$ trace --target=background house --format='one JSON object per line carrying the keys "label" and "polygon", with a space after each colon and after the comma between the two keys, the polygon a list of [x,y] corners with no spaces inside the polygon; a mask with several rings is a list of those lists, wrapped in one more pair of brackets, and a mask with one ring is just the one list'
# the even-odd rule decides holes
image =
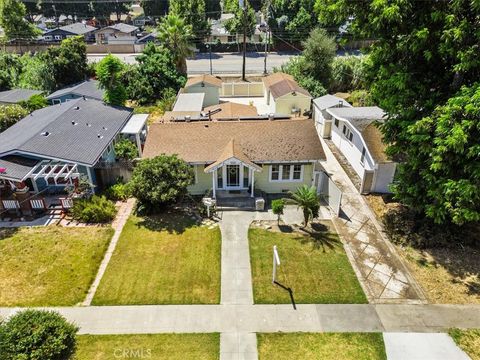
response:
{"label": "background house", "polygon": [[380,193],[386,193],[390,192],[389,187],[393,181],[396,169],[396,163],[388,159],[385,153],[385,145],[382,140],[382,135],[377,125],[382,122],[385,114],[379,107],[374,106],[372,107],[332,107],[325,110],[332,118],[333,122],[330,133],[332,143],[338,148],[353,169],[360,178],[361,182],[360,192],[365,193],[375,192]]}
{"label": "background house", "polygon": [[50,104],[57,104],[69,101],[83,97],[102,101],[103,99],[104,92],[101,88],[100,90],[98,81],[90,79],[83,82],[69,86],[54,92],[46,97]]}
{"label": "background house", "polygon": [[139,28],[135,26],[123,23],[119,23],[117,24],[100,29],[95,32],[95,40],[97,44],[134,44],[137,39],[137,35]]}
{"label": "background house", "polygon": [[265,100],[272,113],[290,115],[301,115],[305,112],[310,110],[312,98],[308,91],[300,87],[291,75],[279,72],[278,72],[263,78]]}
{"label": "background house", "polygon": [[43,40],[47,42],[60,42],[65,39],[70,37],[77,36],[84,36],[86,42],[94,42],[94,37],[93,32],[97,29],[94,27],[86,24],[80,23],[74,23],[67,25],[61,27],[46,31],[42,36]]}
{"label": "background house", "polygon": [[17,104],[23,101],[29,100],[31,96],[36,95],[42,94],[42,91],[38,90],[26,89],[10,89],[12,90],[0,91],[0,105],[6,105]]}
{"label": "background house", "polygon": [[197,76],[189,78],[186,83],[182,91],[184,93],[201,93],[205,94],[203,101],[203,107],[219,104],[219,96],[220,90],[222,86],[222,80],[218,78],[211,75],[205,74],[206,75]]}

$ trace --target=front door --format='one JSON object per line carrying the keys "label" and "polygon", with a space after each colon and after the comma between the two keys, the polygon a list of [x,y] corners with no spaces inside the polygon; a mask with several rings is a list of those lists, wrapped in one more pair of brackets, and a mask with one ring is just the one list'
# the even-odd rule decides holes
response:
{"label": "front door", "polygon": [[227,188],[239,188],[240,186],[240,165],[226,165],[226,184]]}

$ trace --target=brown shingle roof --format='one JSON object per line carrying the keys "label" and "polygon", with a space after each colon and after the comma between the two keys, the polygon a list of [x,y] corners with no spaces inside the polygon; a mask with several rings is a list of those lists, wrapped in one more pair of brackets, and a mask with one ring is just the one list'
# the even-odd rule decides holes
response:
{"label": "brown shingle roof", "polygon": [[218,159],[213,163],[209,166],[204,169],[205,172],[209,172],[220,165],[224,162],[230,159],[234,158],[241,161],[241,162],[250,167],[259,171],[262,169],[252,162],[250,160],[245,154],[239,143],[233,139],[232,138]]}
{"label": "brown shingle roof", "polygon": [[275,73],[264,78],[263,79],[264,86],[269,89],[272,94],[274,98],[277,98],[293,92],[303,94],[307,96],[311,97],[308,91],[300,87],[291,75],[278,72],[280,73]]}
{"label": "brown shingle roof", "polygon": [[185,87],[189,87],[193,85],[195,85],[199,83],[204,83],[219,87],[223,86],[222,85],[222,80],[218,78],[208,74],[203,74],[203,75],[192,77],[187,80]]}
{"label": "brown shingle roof", "polygon": [[212,115],[212,119],[234,119],[246,117],[252,117],[258,115],[257,108],[252,105],[241,104],[237,103],[228,102],[217,105],[214,105],[204,108],[204,112],[208,114],[208,111],[213,111],[221,108],[221,111]]}
{"label": "brown shingle roof", "polygon": [[325,160],[325,155],[312,120],[265,120],[255,121],[180,123],[151,124],[143,155],[146,159],[163,154],[177,154],[187,162],[212,163],[217,161],[231,139],[240,145],[245,155],[253,162],[298,161]]}
{"label": "brown shingle roof", "polygon": [[361,131],[364,140],[371,155],[375,162],[380,163],[390,162],[391,161],[387,156],[385,152],[386,146],[382,139],[383,137],[381,132],[376,123],[371,123]]}

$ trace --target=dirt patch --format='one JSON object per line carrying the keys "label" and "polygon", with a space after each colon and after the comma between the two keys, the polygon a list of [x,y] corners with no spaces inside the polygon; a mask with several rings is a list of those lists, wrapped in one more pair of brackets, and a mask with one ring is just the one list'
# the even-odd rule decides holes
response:
{"label": "dirt patch", "polygon": [[364,196],[365,200],[366,199],[369,206],[372,210],[376,216],[378,221],[382,222],[383,216],[388,212],[392,210],[399,209],[402,205],[398,202],[394,201],[391,194],[369,194]]}
{"label": "dirt patch", "polygon": [[413,274],[424,290],[430,302],[440,304],[480,304],[480,250],[466,246],[457,246],[459,247],[441,248],[431,248],[423,250],[419,250],[408,247],[403,248],[399,247],[399,252],[407,262]]}

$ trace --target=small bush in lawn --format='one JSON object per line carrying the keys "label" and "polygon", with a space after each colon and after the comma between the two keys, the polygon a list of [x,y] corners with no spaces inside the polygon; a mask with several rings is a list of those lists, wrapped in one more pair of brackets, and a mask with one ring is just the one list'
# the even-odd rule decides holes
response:
{"label": "small bush in lawn", "polygon": [[74,204],[71,212],[74,219],[81,222],[90,223],[105,223],[111,221],[116,216],[116,211],[115,204],[104,196],[94,196],[89,199],[78,199],[74,200]]}
{"label": "small bush in lawn", "polygon": [[283,215],[284,211],[285,203],[284,199],[274,199],[276,200],[272,200],[271,207],[272,205],[272,211],[276,216],[277,214],[277,221],[279,224],[281,215]]}
{"label": "small bush in lawn", "polygon": [[5,360],[65,360],[72,359],[75,352],[77,327],[70,323],[58,313],[50,311],[30,310],[25,310],[14,315],[6,322],[0,325],[0,359]]}
{"label": "small bush in lawn", "polygon": [[113,201],[123,201],[127,200],[130,196],[130,191],[129,186],[128,184],[120,183],[120,182],[110,186],[105,192],[105,196],[106,194],[107,198]]}

